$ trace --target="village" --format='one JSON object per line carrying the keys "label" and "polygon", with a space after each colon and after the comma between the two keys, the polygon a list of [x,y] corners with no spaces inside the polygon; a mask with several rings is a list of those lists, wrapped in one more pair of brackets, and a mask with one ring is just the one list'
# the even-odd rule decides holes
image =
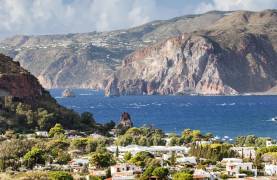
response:
{"label": "village", "polygon": [[[216,137],[209,133],[204,135],[198,130],[194,130],[186,129],[181,136],[174,134],[163,133],[161,130],[150,127],[134,128],[129,113],[122,113],[121,119],[118,125],[109,132],[109,136],[105,136],[97,133],[88,134],[72,130],[64,130],[60,124],[56,124],[49,132],[45,131],[39,131],[29,134],[16,134],[9,130],[5,134],[1,135],[0,160],[0,168],[2,172],[0,178],[5,174],[9,174],[14,177],[18,175],[26,174],[30,176],[37,173],[56,172],[67,173],[69,179],[100,179],[123,180],[144,179],[203,180],[230,179],[276,179],[277,175],[277,146],[273,140],[269,138],[263,138],[252,136],[241,136],[233,140],[227,137],[220,138]],[[21,154],[17,157],[8,157],[5,153],[12,155],[13,148],[19,148],[11,146],[17,143],[16,139],[24,140],[21,145],[30,150]],[[2,145],[7,143],[7,149]]]}

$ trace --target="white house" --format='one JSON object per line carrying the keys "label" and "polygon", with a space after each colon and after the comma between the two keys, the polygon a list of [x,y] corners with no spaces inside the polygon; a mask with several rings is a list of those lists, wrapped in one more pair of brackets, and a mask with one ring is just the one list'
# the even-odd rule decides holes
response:
{"label": "white house", "polygon": [[193,156],[191,157],[186,157],[176,158],[176,162],[179,163],[195,164],[197,164],[196,159],[197,158]]}
{"label": "white house", "polygon": [[[179,153],[188,154],[190,148],[183,146],[148,146],[128,145],[130,146],[123,147],[125,146],[118,146],[118,149],[120,153],[130,152],[133,154],[135,154],[142,151],[146,151],[154,154],[158,152],[166,153],[170,153],[174,152]],[[106,148],[108,149],[108,150],[115,153],[117,148],[117,146],[111,146]]]}
{"label": "white house", "polygon": [[223,158],[221,162],[224,163],[232,163],[230,162],[237,163],[242,163],[242,159],[236,158]]}
{"label": "white house", "polygon": [[46,131],[38,131],[34,133],[36,134],[36,135],[40,137],[48,137],[48,132]]}
{"label": "white house", "polygon": [[266,147],[275,146],[277,146],[277,144],[274,142],[273,144],[272,140],[267,140],[266,143]]}
{"label": "white house", "polygon": [[256,152],[254,148],[255,147],[234,147],[230,148],[230,149],[238,153],[241,158],[246,158],[255,159],[256,157]]}
{"label": "white house", "polygon": [[83,167],[88,165],[89,163],[89,162],[88,158],[75,158],[77,159],[72,159],[69,163],[70,167],[72,168],[74,172],[76,172],[80,171]]}
{"label": "white house", "polygon": [[125,163],[123,164],[119,164],[112,166],[111,165],[111,170],[112,180],[131,180],[135,179],[135,175],[138,174],[142,173],[142,169],[138,166],[137,166],[130,164]]}
{"label": "white house", "polygon": [[237,176],[237,175],[241,174],[240,171],[240,170],[244,170],[253,172],[256,177],[257,173],[256,169],[253,169],[253,163],[251,162],[227,162],[226,165],[226,170],[228,174],[229,175],[233,176]]}
{"label": "white house", "polygon": [[266,164],[264,168],[265,174],[271,176],[277,175],[277,165],[270,164]]}
{"label": "white house", "polygon": [[91,136],[91,137],[96,139],[103,138],[105,137],[99,134],[94,133],[89,135]]}
{"label": "white house", "polygon": [[208,141],[200,140],[202,141],[198,141],[194,142],[197,143],[195,144],[199,146],[202,145],[208,145],[212,143],[212,141]]}
{"label": "white house", "polygon": [[194,179],[211,180],[214,180],[215,178],[212,174],[204,170],[200,169],[195,169],[194,173],[193,175]]}

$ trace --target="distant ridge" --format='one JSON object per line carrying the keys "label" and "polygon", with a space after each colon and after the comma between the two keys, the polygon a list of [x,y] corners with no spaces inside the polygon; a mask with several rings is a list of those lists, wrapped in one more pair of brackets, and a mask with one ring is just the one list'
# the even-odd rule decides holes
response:
{"label": "distant ridge", "polygon": [[277,44],[276,31],[276,10],[267,10],[259,12],[241,11],[226,12],[214,11],[202,14],[182,16],[168,20],[155,21],[133,28],[108,32],[95,32],[78,34],[34,36],[17,36],[5,40],[0,43],[0,51],[13,57],[36,76],[44,87],[49,88],[77,88],[88,88],[105,89],[107,95],[159,94],[186,94],[219,95],[232,95],[248,93],[266,92],[276,85],[276,48]]}

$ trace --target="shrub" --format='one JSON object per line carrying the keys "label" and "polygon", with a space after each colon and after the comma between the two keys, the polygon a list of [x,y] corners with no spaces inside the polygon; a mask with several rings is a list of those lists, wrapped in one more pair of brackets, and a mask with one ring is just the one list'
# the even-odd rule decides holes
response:
{"label": "shrub", "polygon": [[51,180],[73,180],[73,178],[70,173],[62,171],[51,171],[53,172],[49,172],[48,175],[50,179]]}

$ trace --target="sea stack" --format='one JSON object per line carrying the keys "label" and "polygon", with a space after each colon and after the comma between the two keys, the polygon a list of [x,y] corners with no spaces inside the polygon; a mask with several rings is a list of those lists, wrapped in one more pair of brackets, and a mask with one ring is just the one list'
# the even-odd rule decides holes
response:
{"label": "sea stack", "polygon": [[75,97],[75,96],[74,92],[70,89],[65,89],[62,94],[63,97]]}
{"label": "sea stack", "polygon": [[133,126],[133,122],[131,120],[130,114],[126,112],[123,112],[121,115],[121,117],[118,127],[124,129],[132,128]]}

